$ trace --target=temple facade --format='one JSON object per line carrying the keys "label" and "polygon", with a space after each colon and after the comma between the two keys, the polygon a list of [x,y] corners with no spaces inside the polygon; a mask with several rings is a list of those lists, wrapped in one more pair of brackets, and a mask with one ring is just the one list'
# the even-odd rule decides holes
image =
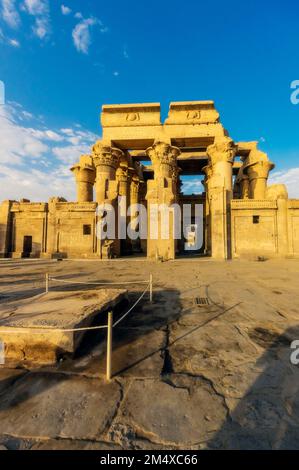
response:
{"label": "temple facade", "polygon": [[[257,142],[234,142],[221,123],[213,101],[171,102],[167,119],[161,123],[160,104],[103,105],[101,116],[102,138],[95,143],[89,155],[82,155],[71,169],[77,189],[77,201],[69,202],[62,198],[52,198],[47,202],[33,203],[25,199],[18,201],[6,200],[0,206],[0,257],[89,258],[107,258],[143,254],[150,259],[170,260],[188,254],[185,250],[186,239],[177,240],[171,230],[168,239],[162,238],[163,222],[158,213],[155,222],[150,215],[147,221],[148,232],[154,221],[158,227],[158,236],[154,238],[122,238],[117,235],[108,240],[101,240],[95,235],[99,216],[96,209],[105,202],[117,210],[120,196],[126,196],[126,206],[141,202],[148,210],[155,204],[169,205],[171,217],[177,217],[171,210],[172,204],[191,204],[191,236],[194,222],[194,209],[197,203],[203,206],[203,244],[199,249],[190,253],[224,260],[233,258],[258,256],[275,257],[299,257],[299,200],[289,199],[286,187],[282,185],[267,185],[269,174],[274,165],[265,153],[258,149]],[[191,195],[182,193],[182,178],[187,175],[197,177],[203,188],[201,194]],[[126,223],[133,222],[139,216],[135,211],[125,212]]]}

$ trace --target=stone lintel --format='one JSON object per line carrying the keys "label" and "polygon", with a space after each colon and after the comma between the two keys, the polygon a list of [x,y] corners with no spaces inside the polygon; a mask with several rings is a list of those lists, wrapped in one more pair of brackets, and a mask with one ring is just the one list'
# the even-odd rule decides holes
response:
{"label": "stone lintel", "polygon": [[102,127],[126,127],[161,125],[160,110],[160,103],[145,103],[143,104],[135,104],[113,105],[105,105],[102,107],[101,122]]}
{"label": "stone lintel", "polygon": [[213,101],[194,101],[190,102],[171,102],[169,110],[168,117],[165,122],[166,125],[181,124],[213,124],[219,122],[219,114],[215,108]]}
{"label": "stone lintel", "polygon": [[187,126],[183,121],[171,124],[171,126],[166,124],[164,126],[160,125],[140,125],[123,127],[119,125],[115,127],[103,127],[103,139],[113,142],[113,146],[119,147],[123,150],[142,150],[151,146],[157,137],[163,132],[166,137],[171,139],[172,145],[182,148],[185,147],[193,147],[205,148],[213,143],[216,137],[224,137],[224,130],[221,124],[216,122],[208,124],[197,122],[189,121]]}
{"label": "stone lintel", "polygon": [[[206,152],[200,151],[190,151],[186,152],[181,149],[182,151],[180,155],[177,158],[178,161],[193,160],[197,161],[195,160],[203,161],[208,160],[208,156]],[[144,161],[148,160],[148,158],[145,152],[146,151],[132,151],[131,154],[135,162],[136,161]],[[238,169],[242,167],[242,162],[236,161],[234,161],[233,166],[234,169]]]}
{"label": "stone lintel", "polygon": [[247,158],[249,154],[252,150],[257,149],[258,141],[249,141],[247,142],[240,142],[236,143],[237,147],[237,155],[241,157]]}
{"label": "stone lintel", "polygon": [[231,200],[231,209],[234,210],[251,210],[272,209],[277,209],[277,201],[275,200],[257,199],[235,199]]}
{"label": "stone lintel", "polygon": [[48,204],[46,203],[33,203],[35,202],[25,203],[13,201],[11,208],[11,212],[47,212],[48,208]]}
{"label": "stone lintel", "polygon": [[93,212],[96,210],[97,204],[96,202],[81,202],[83,203],[77,202],[59,202],[55,204],[55,210],[69,212]]}

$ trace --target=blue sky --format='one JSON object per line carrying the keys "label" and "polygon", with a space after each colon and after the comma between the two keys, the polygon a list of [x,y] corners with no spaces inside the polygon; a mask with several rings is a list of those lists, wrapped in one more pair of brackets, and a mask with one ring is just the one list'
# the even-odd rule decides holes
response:
{"label": "blue sky", "polygon": [[101,134],[99,116],[101,104],[109,103],[160,102],[164,119],[171,101],[213,99],[220,114],[222,122],[234,140],[260,140],[260,146],[277,165],[272,182],[288,182],[291,197],[299,197],[299,106],[291,103],[291,83],[299,77],[299,30],[298,26],[299,4],[296,0],[243,2],[234,0],[206,2],[191,0],[179,1],[175,0],[111,2],[96,0],[0,0],[0,78],[6,85],[6,106],[0,106],[0,199],[8,198],[29,197],[33,200],[45,199],[54,194],[74,198],[74,184],[68,168]]}

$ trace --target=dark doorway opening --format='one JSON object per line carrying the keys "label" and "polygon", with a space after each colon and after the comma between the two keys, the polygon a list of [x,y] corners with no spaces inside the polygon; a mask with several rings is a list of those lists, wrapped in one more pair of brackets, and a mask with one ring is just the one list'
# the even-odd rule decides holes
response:
{"label": "dark doorway opening", "polygon": [[23,245],[23,256],[26,257],[30,257],[30,255],[32,252],[32,236],[24,236]]}

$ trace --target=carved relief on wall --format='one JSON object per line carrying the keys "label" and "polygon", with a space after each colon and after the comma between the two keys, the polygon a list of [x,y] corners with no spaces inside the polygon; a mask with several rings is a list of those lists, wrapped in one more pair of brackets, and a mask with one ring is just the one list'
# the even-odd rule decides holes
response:
{"label": "carved relief on wall", "polygon": [[139,113],[131,112],[133,113],[128,113],[126,116],[126,121],[132,122],[136,121],[139,121],[140,120],[140,116]]}
{"label": "carved relief on wall", "polygon": [[190,120],[200,120],[201,116],[201,112],[197,110],[191,110],[193,111],[188,111],[186,114],[187,119]]}

